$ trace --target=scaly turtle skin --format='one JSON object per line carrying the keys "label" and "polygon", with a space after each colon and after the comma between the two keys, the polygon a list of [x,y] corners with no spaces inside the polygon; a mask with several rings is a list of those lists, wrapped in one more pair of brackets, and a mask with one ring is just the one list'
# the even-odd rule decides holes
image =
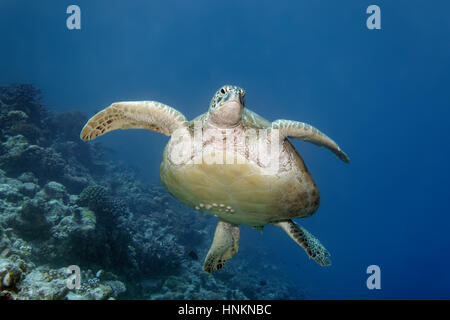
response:
{"label": "scaly turtle skin", "polygon": [[[293,222],[293,218],[308,217],[316,211],[320,202],[319,192],[301,157],[287,138],[298,138],[327,148],[345,162],[350,160],[334,141],[315,128],[305,123],[287,120],[268,121],[245,107],[245,90],[235,86],[226,85],[219,89],[213,97],[208,111],[189,122],[179,111],[155,101],[126,102],[115,103],[92,117],[85,126],[80,135],[83,140],[91,140],[107,132],[117,129],[141,128],[163,133],[171,137],[164,151],[160,169],[161,182],[176,199],[195,209],[219,218],[213,242],[205,260],[204,269],[208,273],[222,268],[226,261],[237,253],[239,244],[239,224],[247,225],[261,230],[267,224],[278,225],[320,265],[330,265],[329,254],[319,241],[306,230]],[[259,145],[269,149],[273,152],[260,153]],[[259,129],[259,140],[250,140]]]}

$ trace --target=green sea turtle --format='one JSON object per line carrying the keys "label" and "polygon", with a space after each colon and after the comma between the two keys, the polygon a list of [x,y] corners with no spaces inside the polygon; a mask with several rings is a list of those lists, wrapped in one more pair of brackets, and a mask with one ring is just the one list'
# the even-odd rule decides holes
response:
{"label": "green sea turtle", "polygon": [[[292,221],[292,219],[311,216],[318,208],[320,201],[319,192],[301,157],[287,138],[298,138],[327,148],[345,162],[350,160],[334,141],[315,128],[305,123],[287,120],[268,121],[245,107],[245,91],[237,86],[225,85],[216,92],[211,101],[209,111],[190,121],[179,111],[164,104],[153,101],[117,102],[93,116],[84,127],[80,135],[82,140],[90,140],[116,129],[147,129],[172,136],[165,148],[160,168],[160,180],[169,193],[186,205],[219,218],[212,244],[204,263],[204,270],[209,273],[222,268],[227,260],[237,254],[239,242],[239,224],[247,225],[261,230],[267,223],[279,226],[320,265],[330,265],[329,252],[312,234]],[[260,152],[265,147],[272,152]]]}

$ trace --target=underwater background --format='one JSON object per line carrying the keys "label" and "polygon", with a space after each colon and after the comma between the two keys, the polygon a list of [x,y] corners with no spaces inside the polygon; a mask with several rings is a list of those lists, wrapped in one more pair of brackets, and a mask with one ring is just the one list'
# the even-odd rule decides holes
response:
{"label": "underwater background", "polygon": [[[0,185],[0,297],[4,299],[429,299],[450,299],[449,177],[450,55],[450,3],[445,1],[223,1],[41,1],[1,0],[0,5]],[[78,139],[86,119],[115,101],[156,100],[180,110],[189,120],[206,111],[213,93],[224,84],[238,85],[246,90],[247,107],[269,120],[288,119],[307,122],[333,138],[352,159],[347,166],[327,150],[305,142],[290,139],[304,159],[321,193],[321,208],[310,218],[296,220],[319,238],[332,255],[332,267],[319,267],[279,228],[267,226],[262,233],[242,225],[239,253],[221,271],[207,276],[201,265],[212,240],[216,219],[187,208],[172,198],[159,183],[159,165],[167,137],[147,130],[114,131],[88,144]],[[82,289],[68,290],[65,270],[68,265],[79,265],[82,272]],[[373,3],[381,7],[381,30],[368,30],[366,8]],[[74,3],[81,8],[81,30],[68,30],[66,8]],[[381,270],[381,290],[369,290],[366,285],[368,265],[378,265]]]}

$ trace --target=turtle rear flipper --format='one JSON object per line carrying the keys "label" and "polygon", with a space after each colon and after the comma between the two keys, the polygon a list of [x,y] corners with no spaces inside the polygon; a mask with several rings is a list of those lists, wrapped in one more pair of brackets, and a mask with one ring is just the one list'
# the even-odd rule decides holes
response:
{"label": "turtle rear flipper", "polygon": [[222,269],[226,262],[226,260],[230,259],[237,253],[239,245],[239,229],[238,225],[230,223],[220,220],[217,225],[214,236],[213,242],[209,251],[205,259],[204,265],[203,269],[208,273],[218,270]]}
{"label": "turtle rear flipper", "polygon": [[285,220],[274,224],[279,226],[298,244],[304,249],[309,256],[315,260],[318,264],[323,266],[327,266],[331,265],[330,254],[325,247],[321,244],[319,240],[312,235],[312,234],[302,227],[296,224],[291,220]]}

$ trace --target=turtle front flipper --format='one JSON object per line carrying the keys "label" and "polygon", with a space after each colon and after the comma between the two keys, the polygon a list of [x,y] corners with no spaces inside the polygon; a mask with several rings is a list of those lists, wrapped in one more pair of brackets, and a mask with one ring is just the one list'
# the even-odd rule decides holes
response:
{"label": "turtle front flipper", "polygon": [[332,152],[340,159],[345,162],[350,162],[349,158],[332,139],[317,129],[310,125],[302,122],[293,121],[289,120],[277,120],[272,123],[272,129],[278,129],[280,137],[282,140],[288,137],[296,138],[310,142],[319,146],[326,147]]}
{"label": "turtle front flipper", "polygon": [[238,225],[227,222],[220,220],[217,225],[214,236],[213,242],[205,260],[203,269],[208,273],[218,270],[222,269],[228,259],[230,259],[238,252],[239,242],[239,236],[240,234]]}
{"label": "turtle front flipper", "polygon": [[147,129],[168,135],[172,135],[175,130],[182,128],[187,128],[187,120],[183,114],[171,107],[155,101],[134,101],[130,102],[120,102],[114,103],[92,117],[83,128],[80,136],[82,140],[91,140],[110,131],[118,129]]}
{"label": "turtle front flipper", "polygon": [[319,240],[312,235],[312,234],[302,227],[297,225],[291,220],[285,220],[274,224],[279,226],[298,244],[304,249],[309,256],[315,260],[318,264],[323,266],[327,266],[331,265],[330,254],[325,247],[321,244]]}

